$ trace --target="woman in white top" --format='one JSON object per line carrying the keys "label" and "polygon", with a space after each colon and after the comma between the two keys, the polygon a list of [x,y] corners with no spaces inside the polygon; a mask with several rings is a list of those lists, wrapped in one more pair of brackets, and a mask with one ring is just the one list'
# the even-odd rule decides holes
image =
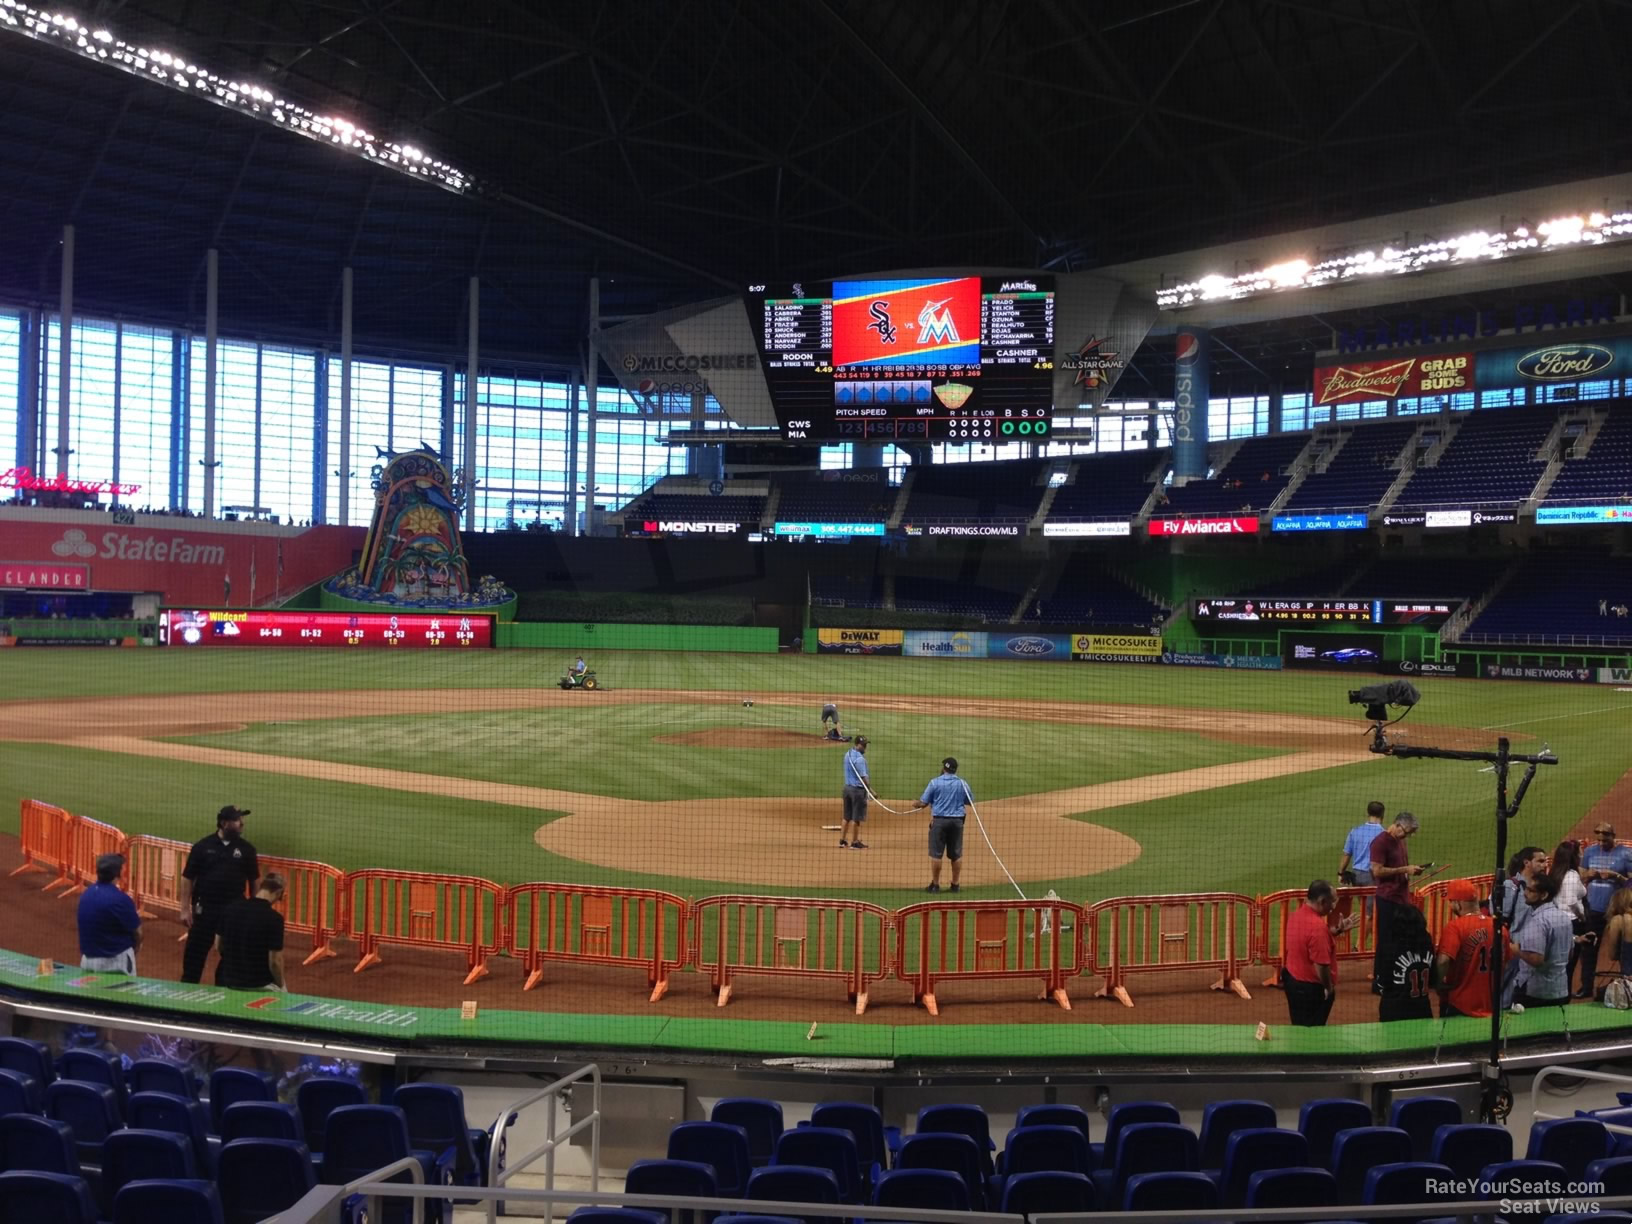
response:
{"label": "woman in white top", "polygon": [[[1567,838],[1557,846],[1552,857],[1550,873],[1556,888],[1553,904],[1570,917],[1574,934],[1579,936],[1586,931],[1586,888],[1579,875],[1580,857],[1579,842]],[[1566,981],[1572,982],[1580,951],[1580,943],[1572,943]]]}

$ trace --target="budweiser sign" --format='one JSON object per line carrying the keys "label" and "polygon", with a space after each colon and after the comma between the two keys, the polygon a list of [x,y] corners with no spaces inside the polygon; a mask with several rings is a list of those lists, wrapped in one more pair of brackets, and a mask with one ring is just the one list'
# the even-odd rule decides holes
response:
{"label": "budweiser sign", "polygon": [[1260,521],[1257,516],[1234,516],[1223,518],[1174,518],[1150,519],[1148,526],[1149,534],[1154,537],[1165,536],[1184,536],[1226,534],[1255,534],[1259,531]]}
{"label": "budweiser sign", "polygon": [[1366,362],[1315,369],[1315,403],[1320,404],[1452,393],[1471,390],[1473,386],[1474,358],[1470,353],[1453,353],[1421,358],[1413,357],[1390,362]]}
{"label": "budweiser sign", "polygon": [[61,474],[53,478],[37,477],[29,467],[14,467],[0,474],[0,487],[9,487],[24,491],[55,491],[94,495],[105,493],[115,496],[131,496],[139,492],[141,486],[116,483],[110,480],[96,481],[72,480]]}

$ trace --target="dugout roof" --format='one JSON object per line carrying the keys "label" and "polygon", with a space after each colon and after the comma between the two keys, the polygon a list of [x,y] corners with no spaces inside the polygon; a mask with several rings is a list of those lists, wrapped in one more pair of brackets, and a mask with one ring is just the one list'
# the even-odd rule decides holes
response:
{"label": "dugout roof", "polygon": [[[445,351],[463,344],[466,276],[483,277],[482,353],[570,361],[586,331],[585,279],[603,277],[603,309],[622,316],[693,303],[759,280],[922,265],[1033,266],[1080,271],[1271,234],[1632,169],[1632,92],[1621,62],[1632,28],[1627,0],[1102,0],[1095,2],[836,0],[450,4],[414,0],[88,0],[76,15],[420,146],[476,176],[481,190],[456,196],[0,27],[0,295],[11,301],[55,302],[60,225],[77,224],[79,309],[196,324],[203,314],[203,250],[221,250],[223,326],[274,337],[336,334],[341,264],[357,268],[357,336],[373,345]],[[1215,390],[1303,369],[1342,319],[1260,321],[1224,333]],[[1621,273],[1581,276],[1570,292],[1623,291]],[[1171,377],[1142,355],[1129,388]]]}

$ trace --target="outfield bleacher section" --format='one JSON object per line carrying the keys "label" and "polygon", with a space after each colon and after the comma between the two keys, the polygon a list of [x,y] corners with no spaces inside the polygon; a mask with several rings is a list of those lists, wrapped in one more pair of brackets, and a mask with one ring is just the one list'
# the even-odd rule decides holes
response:
{"label": "outfield bleacher section", "polygon": [[1067,562],[1052,585],[1041,592],[1022,619],[1052,624],[1085,627],[1132,627],[1147,628],[1167,612],[1161,605],[1145,597],[1110,569],[1100,556],[1080,551]]}
{"label": "outfield bleacher section", "polygon": [[958,580],[902,575],[897,577],[895,585],[895,607],[901,611],[930,612],[943,611],[959,617],[972,617],[995,623],[1007,622],[1012,618],[1021,593],[965,583]]}
{"label": "outfield bleacher section", "polygon": [[1632,608],[1632,559],[1595,553],[1539,552],[1527,556],[1461,636],[1468,643],[1598,644],[1606,640],[1611,644],[1632,642],[1632,614],[1617,616],[1614,607]]}
{"label": "outfield bleacher section", "polygon": [[[1400,473],[1395,461],[1421,422],[1414,419],[1359,425],[1347,431],[1347,440],[1323,471],[1311,471],[1292,493],[1281,509],[1283,513],[1297,511],[1368,509],[1377,505]],[[1319,447],[1324,439],[1337,436],[1339,431],[1321,431],[1314,444]]]}
{"label": "outfield bleacher section", "polygon": [[1057,489],[1047,517],[1051,521],[1088,521],[1102,519],[1131,519],[1140,511],[1151,492],[1152,474],[1160,466],[1164,471],[1169,458],[1169,451],[1140,450],[1117,453],[1080,460],[1075,465],[1067,484]]}
{"label": "outfield bleacher section", "polygon": [[650,494],[630,507],[626,514],[630,519],[729,522],[757,525],[763,516],[766,503],[765,496],[713,495],[706,493],[682,494],[664,492]]}
{"label": "outfield bleacher section", "polygon": [[1310,440],[1306,434],[1289,434],[1249,439],[1243,443],[1211,479],[1190,481],[1182,486],[1175,485],[1164,491],[1167,501],[1156,510],[1159,516],[1179,514],[1229,514],[1264,511],[1275,501],[1290,480],[1286,471]]}
{"label": "outfield bleacher section", "polygon": [[1434,465],[1418,469],[1394,503],[1395,507],[1420,507],[1451,504],[1458,506],[1489,505],[1513,507],[1530,496],[1547,466],[1545,459],[1536,459],[1537,452],[1558,421],[1558,410],[1550,405],[1532,408],[1491,410],[1468,413]]}
{"label": "outfield bleacher section", "polygon": [[1474,598],[1490,588],[1501,574],[1502,564],[1484,557],[1452,556],[1377,558],[1356,576],[1345,593],[1365,598],[1385,597]]}
{"label": "outfield bleacher section", "polygon": [[786,522],[811,521],[838,522],[882,522],[889,518],[898,494],[898,489],[888,484],[884,471],[874,472],[834,472],[815,475],[804,474],[779,479],[780,497],[776,512],[777,519]]}
{"label": "outfield bleacher section", "polygon": [[939,519],[1003,522],[1026,522],[1035,514],[1043,493],[1042,475],[1047,463],[1028,460],[1016,462],[915,466],[903,521],[911,523]]}
{"label": "outfield bleacher section", "polygon": [[1632,501],[1632,404],[1620,404],[1609,411],[1587,454],[1580,459],[1566,459],[1543,500],[1549,504],[1611,503]]}

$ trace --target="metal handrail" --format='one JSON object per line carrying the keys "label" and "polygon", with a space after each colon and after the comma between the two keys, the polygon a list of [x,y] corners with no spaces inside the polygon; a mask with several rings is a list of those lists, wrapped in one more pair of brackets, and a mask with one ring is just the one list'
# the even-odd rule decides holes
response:
{"label": "metal handrail", "polygon": [[[381,1218],[379,1199],[395,1191],[382,1191],[380,1187],[387,1184],[387,1179],[398,1172],[407,1171],[412,1174],[412,1185],[425,1187],[423,1168],[418,1157],[410,1155],[345,1184],[341,1189],[344,1195],[362,1192],[368,1196],[368,1215],[371,1220]],[[412,1200],[411,1217],[412,1224],[423,1224],[425,1195],[411,1195]]]}
{"label": "metal handrail", "polygon": [[[600,1162],[601,1074],[598,1064],[591,1063],[553,1081],[530,1096],[507,1106],[496,1122],[490,1144],[487,1188],[497,1191],[504,1188],[509,1179],[530,1165],[542,1155],[545,1159],[545,1175],[548,1188],[553,1190],[556,1151],[560,1144],[586,1127],[591,1129],[591,1193],[598,1191]],[[522,1111],[546,1099],[548,1103],[546,1111],[546,1137],[541,1145],[502,1170],[499,1166],[507,1131]],[[582,1117],[560,1134],[556,1135],[556,1103],[563,1090],[587,1077],[591,1080],[593,1092],[592,1109],[588,1117]],[[487,1198],[486,1216],[489,1224],[494,1224],[502,1196]],[[551,1220],[551,1205],[547,1201],[545,1220]],[[464,1195],[471,1187],[460,1190]]]}
{"label": "metal handrail", "polygon": [[[1557,1114],[1539,1109],[1538,1104],[1539,1093],[1544,1080],[1553,1074],[1580,1079],[1588,1079],[1623,1085],[1632,1091],[1632,1076],[1573,1068],[1555,1064],[1546,1066],[1537,1071],[1532,1081],[1531,1094],[1531,1108],[1532,1120],[1549,1120],[1576,1116],[1572,1114]],[[1613,1133],[1632,1136],[1632,1127],[1604,1122],[1606,1128]]]}

